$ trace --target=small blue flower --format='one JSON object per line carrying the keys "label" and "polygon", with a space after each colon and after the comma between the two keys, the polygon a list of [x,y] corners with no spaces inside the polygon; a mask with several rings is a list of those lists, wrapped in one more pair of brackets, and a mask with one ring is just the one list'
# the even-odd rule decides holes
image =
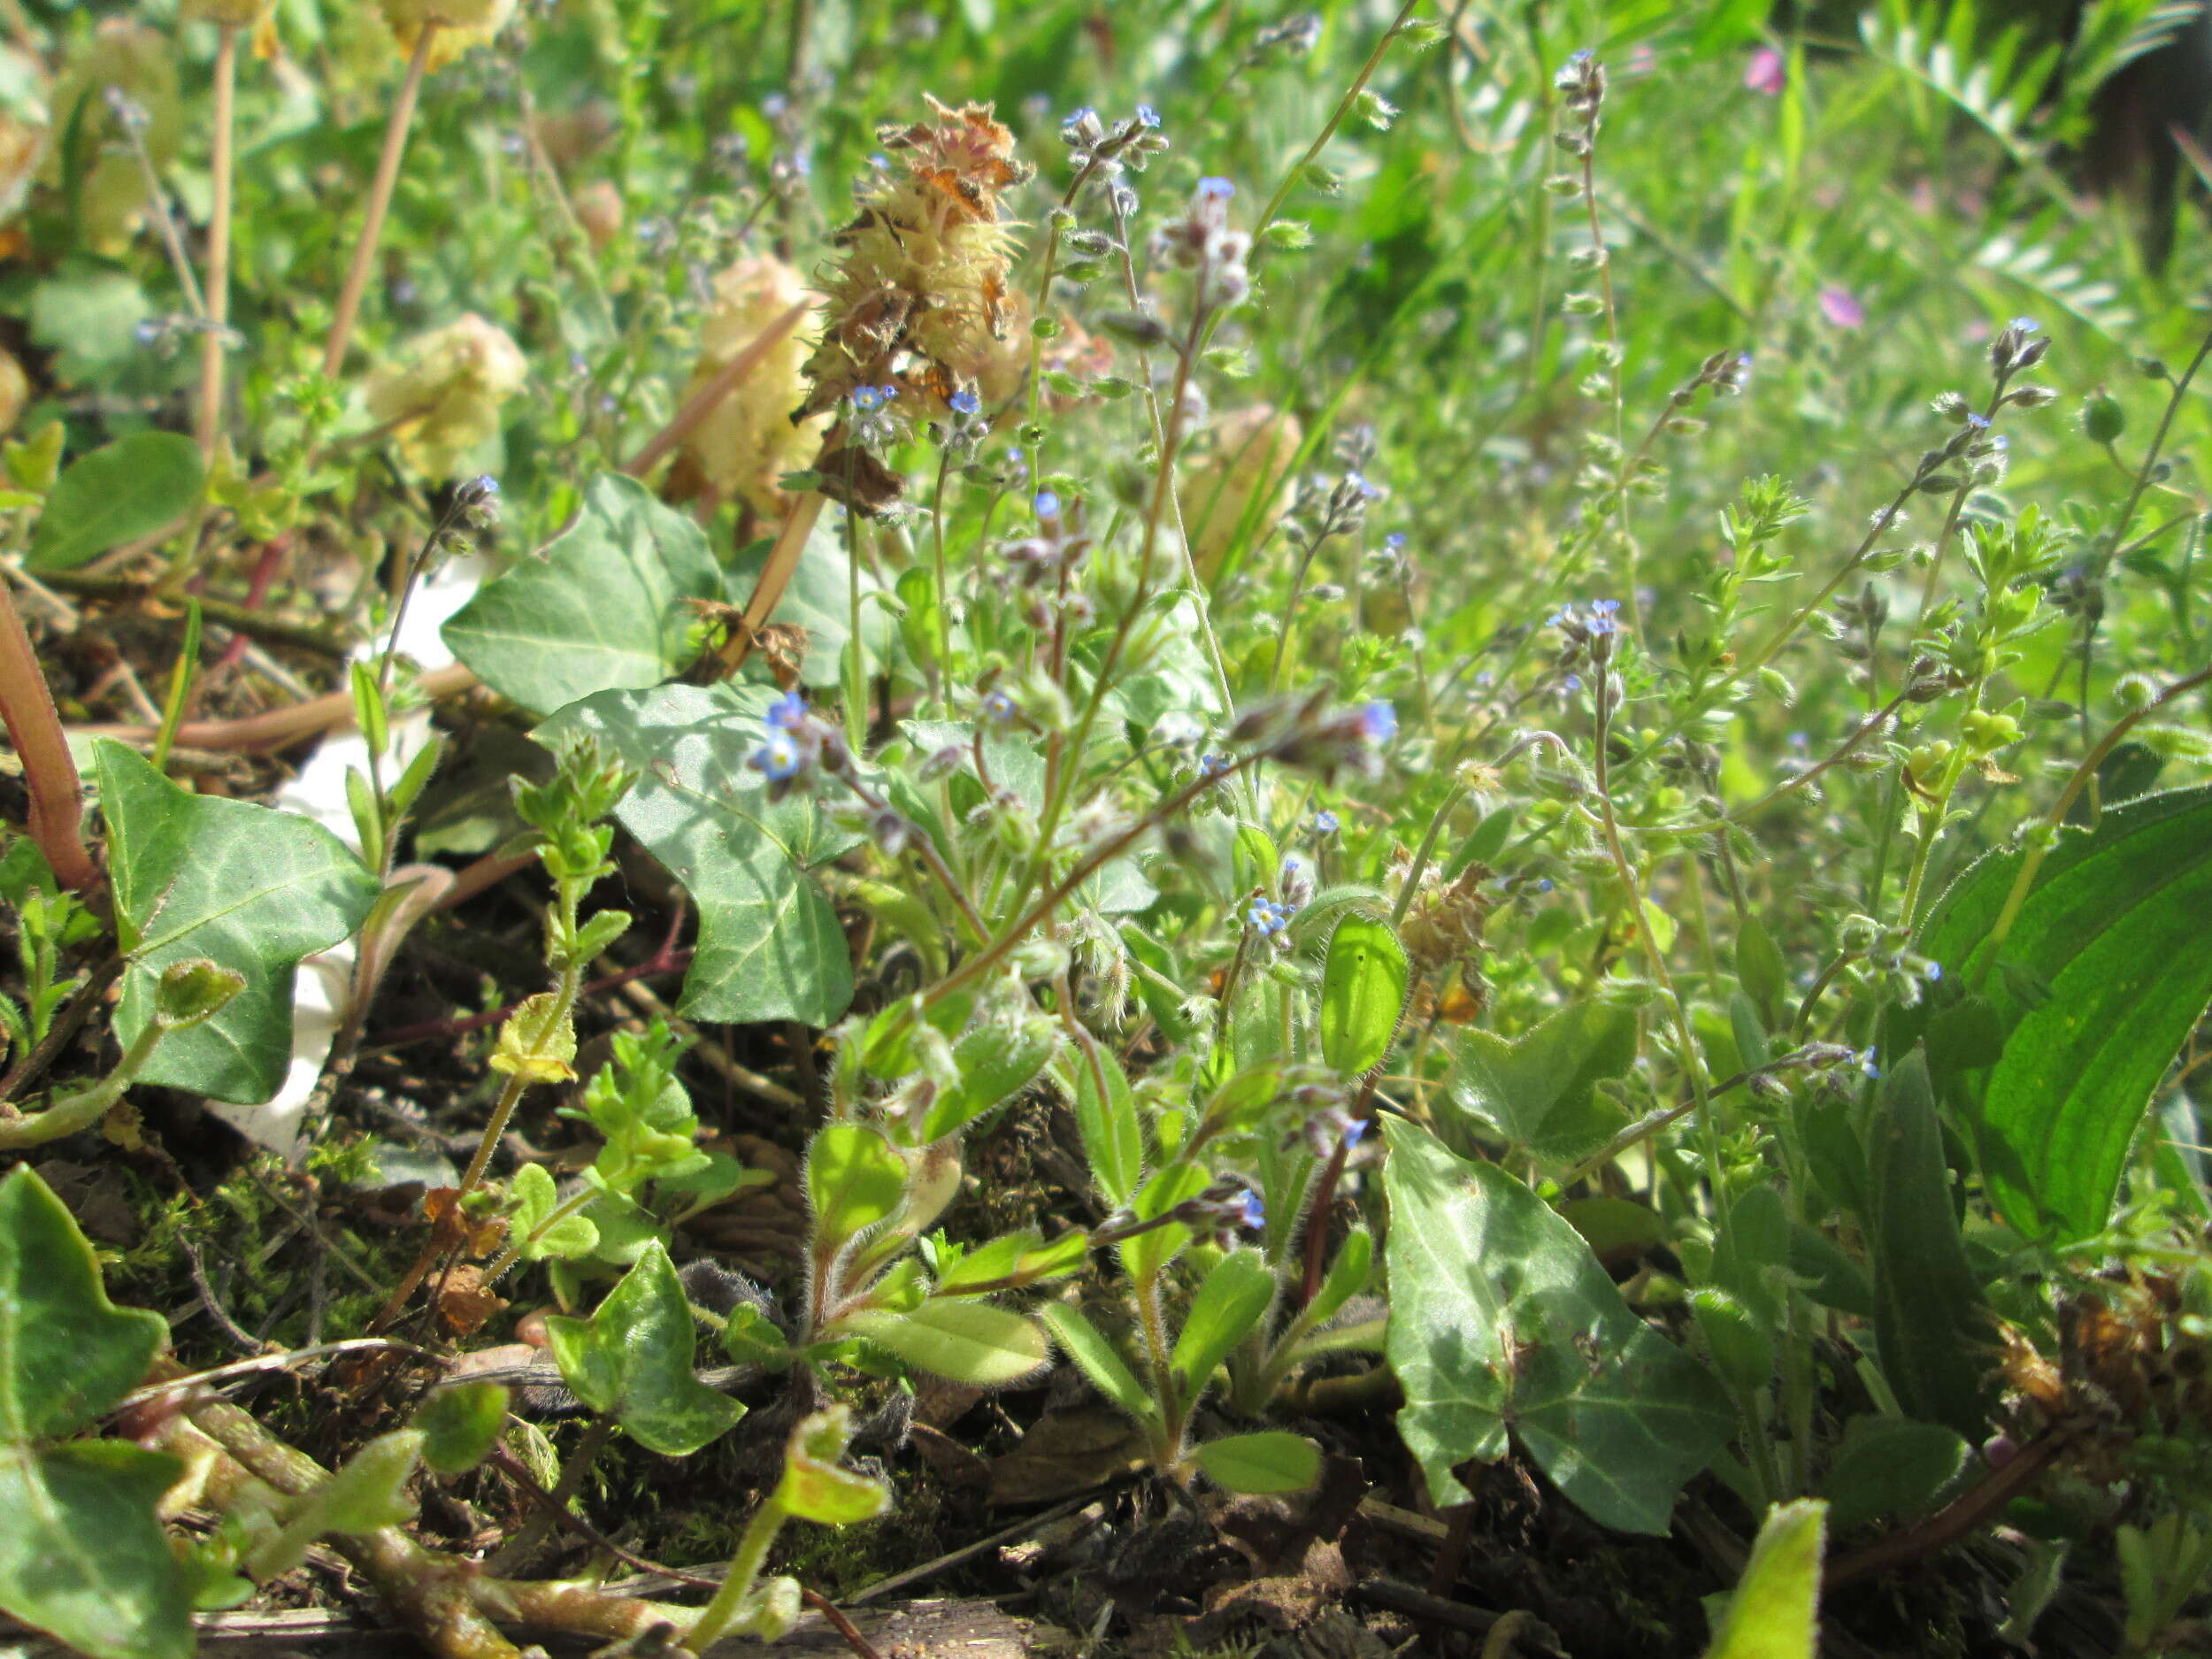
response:
{"label": "small blue flower", "polygon": [[1586,65],[1594,58],[1591,49],[1579,49],[1570,55],[1568,61],[1571,65]]}
{"label": "small blue flower", "polygon": [[1056,519],[1060,516],[1062,506],[1059,497],[1051,490],[1041,490],[1036,494],[1033,504],[1035,516],[1041,520]]}
{"label": "small blue flower", "polygon": [[795,729],[806,717],[806,704],[803,694],[795,689],[786,691],[770,704],[764,714],[765,724],[771,732],[787,732]]}
{"label": "small blue flower", "polygon": [[1360,732],[1369,742],[1378,744],[1387,742],[1397,733],[1398,721],[1394,707],[1386,702],[1378,701],[1367,703],[1360,711]]}
{"label": "small blue flower", "polygon": [[1263,1201],[1256,1192],[1247,1189],[1243,1194],[1238,1216],[1239,1223],[1246,1229],[1256,1232],[1264,1227],[1265,1217]]}
{"label": "small blue flower", "polygon": [[1569,674],[1563,682],[1563,687],[1569,693],[1578,692],[1581,689],[1583,682],[1579,675]]}
{"label": "small blue flower", "polygon": [[1922,977],[1927,982],[1932,984],[1939,981],[1943,976],[1943,966],[1938,962],[1931,961],[1927,963]]}
{"label": "small blue flower", "polygon": [[2022,334],[2034,334],[2041,331],[2039,320],[2025,317],[2016,317],[2010,320],[2009,327]]}
{"label": "small blue flower", "polygon": [[954,394],[949,400],[949,405],[956,413],[964,416],[973,416],[980,411],[980,399],[975,391],[964,389]]}
{"label": "small blue flower", "polygon": [[1589,607],[1593,613],[1601,616],[1612,616],[1619,611],[1621,602],[1612,599],[1591,600]]}
{"label": "small blue flower", "polygon": [[797,774],[804,762],[800,746],[788,732],[779,730],[771,732],[766,741],[749,758],[749,764],[772,782],[787,781]]}
{"label": "small blue flower", "polygon": [[1992,425],[1989,417],[1978,412],[1972,412],[1966,417],[1966,424],[1978,430],[1985,430]]}
{"label": "small blue flower", "polygon": [[880,407],[883,400],[881,395],[875,387],[863,386],[855,389],[850,395],[850,400],[855,409],[864,413],[872,412]]}
{"label": "small blue flower", "polygon": [[1540,878],[1535,884],[1535,890],[1540,894],[1548,894],[1555,890],[1555,883],[1551,878]]}
{"label": "small blue flower", "polygon": [[1148,128],[1157,128],[1162,125],[1161,118],[1156,110],[1148,104],[1139,104],[1136,107],[1136,119],[1141,126]]}
{"label": "small blue flower", "polygon": [[1319,810],[1313,814],[1312,829],[1315,835],[1325,836],[1336,834],[1340,827],[1340,821],[1337,814],[1328,810]]}
{"label": "small blue flower", "polygon": [[1881,1073],[1877,1062],[1877,1050],[1870,1047],[1854,1056],[1856,1064],[1864,1075],[1870,1079],[1878,1079]]}
{"label": "small blue flower", "polygon": [[1217,754],[1208,754],[1201,757],[1199,764],[1200,775],[1203,779],[1211,780],[1225,776],[1231,771],[1232,763],[1226,756]]}
{"label": "small blue flower", "polygon": [[1264,936],[1271,936],[1280,932],[1287,922],[1287,914],[1281,905],[1264,898],[1254,901],[1246,914],[1246,920],[1253,929]]}
{"label": "small blue flower", "polygon": [[1233,197],[1236,192],[1235,185],[1227,179],[1217,176],[1201,178],[1197,186],[1197,194],[1201,198],[1225,201]]}
{"label": "small blue flower", "polygon": [[981,709],[985,717],[995,724],[1004,726],[1012,724],[1018,712],[1018,705],[1010,695],[1002,689],[991,691],[983,700]]}
{"label": "small blue flower", "polygon": [[1394,532],[1385,536],[1383,545],[1388,550],[1394,553],[1403,549],[1408,538],[1403,532]]}
{"label": "small blue flower", "polygon": [[1348,1152],[1356,1147],[1363,1137],[1370,1125],[1367,1119],[1353,1118],[1345,1125],[1342,1133],[1342,1144]]}
{"label": "small blue flower", "polygon": [[1087,119],[1096,119],[1096,111],[1090,106],[1080,106],[1069,113],[1064,119],[1063,127],[1073,127],[1080,125]]}

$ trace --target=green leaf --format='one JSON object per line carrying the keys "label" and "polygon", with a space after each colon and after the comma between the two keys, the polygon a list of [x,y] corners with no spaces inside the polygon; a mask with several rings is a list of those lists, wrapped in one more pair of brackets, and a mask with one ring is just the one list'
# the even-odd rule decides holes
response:
{"label": "green leaf", "polygon": [[517,1207],[510,1221],[510,1236],[519,1248],[522,1259],[534,1261],[552,1258],[570,1259],[589,1255],[600,1241],[595,1223],[580,1211],[565,1217],[536,1236],[533,1236],[561,1202],[553,1177],[541,1164],[524,1164],[512,1180],[511,1192]]}
{"label": "green leaf", "polygon": [[[1596,1092],[1598,1081],[1624,1076],[1634,1064],[1639,1040],[1635,1011],[1595,1001],[1562,1007],[1511,1042],[1486,1032],[1470,1031],[1463,1037],[1449,1098],[1454,1106],[1505,1137],[1516,1148],[1554,1167],[1568,1167],[1601,1150],[1628,1121],[1627,1109]],[[1462,1134],[1457,1150],[1472,1151]]]}
{"label": "green leaf", "polygon": [[1979,1437],[1993,1402],[1985,1379],[1990,1330],[1985,1305],[1965,1251],[1943,1155],[1942,1134],[1923,1055],[1916,1049],[1883,1077],[1870,1131],[1869,1160],[1872,1209],[1868,1239],[1873,1271],[1876,1340],[1884,1374],[1908,1415],[1946,1425],[1970,1439]]}
{"label": "green leaf", "polygon": [[548,1343],[566,1385],[589,1409],[616,1416],[627,1432],[648,1449],[671,1455],[686,1455],[718,1437],[744,1416],[744,1406],[699,1382],[694,1373],[696,1344],[689,1306],[664,1246],[657,1240],[648,1243],[629,1272],[586,1321],[556,1316],[546,1319]]}
{"label": "green leaf", "polygon": [[421,1430],[394,1431],[372,1440],[307,1496],[321,1529],[352,1535],[366,1534],[413,1519],[417,1506],[407,1492],[426,1437]]}
{"label": "green leaf", "polygon": [[205,478],[199,448],[189,437],[175,433],[144,431],[127,435],[73,463],[60,474],[40,515],[27,563],[35,571],[74,569],[116,547],[157,533],[184,517],[197,504]]}
{"label": "green leaf", "polygon": [[853,1434],[849,1409],[841,1404],[808,1416],[795,1426],[787,1443],[784,1471],[772,1501],[792,1516],[822,1525],[842,1525],[879,1517],[891,1507],[891,1494],[887,1484],[839,1467]]}
{"label": "green leaf", "polygon": [[589,736],[611,757],[638,770],[638,780],[616,810],[618,820],[689,890],[699,909],[700,933],[680,1009],[688,1018],[739,1023],[787,1018],[824,1027],[841,1018],[852,998],[850,951],[835,910],[806,871],[842,855],[859,837],[834,827],[811,797],[801,792],[772,803],[763,775],[745,764],[764,738],[762,717],[772,694],[762,687],[724,685],[709,687],[671,685],[643,691],[609,691],[563,710],[539,727],[536,736],[550,747]]}
{"label": "green leaf", "polygon": [[1706,1659],[1816,1659],[1819,1632],[1817,1615],[1827,1505],[1817,1500],[1802,1500],[1773,1507],[1763,1522],[1748,1562]]}
{"label": "green leaf", "polygon": [[1223,1256],[1201,1283],[1173,1348],[1170,1367],[1186,1404],[1201,1395],[1215,1370],[1256,1325],[1275,1296],[1276,1278],[1257,1250],[1239,1248]]}
{"label": "green leaf", "polygon": [[1348,1078],[1362,1075],[1381,1061],[1391,1047],[1408,993],[1409,969],[1404,948],[1388,923],[1356,914],[1342,920],[1331,935],[1325,965],[1319,1011],[1321,1048],[1325,1064]]}
{"label": "green leaf", "polygon": [[862,1231],[885,1221],[898,1210],[908,1187],[908,1165],[879,1131],[866,1125],[833,1121],[817,1133],[810,1147],[807,1160],[808,1195],[818,1243],[833,1248]]}
{"label": "green leaf", "polygon": [[1365,1290],[1371,1270],[1374,1248],[1372,1235],[1364,1226],[1355,1226],[1348,1233],[1317,1292],[1302,1314],[1307,1328],[1317,1328],[1334,1317],[1352,1297]]}
{"label": "green leaf", "polygon": [[1116,1207],[1127,1202],[1143,1172],[1143,1138],[1134,1096],[1119,1060],[1110,1048],[1094,1041],[1081,1043],[1068,1058],[1063,1070],[1071,1075],[1068,1087],[1087,1166],[1102,1194]]}
{"label": "green leaf", "polygon": [[[1141,1187],[1129,1206],[1133,1217],[1142,1222],[1164,1214],[1202,1191],[1211,1179],[1208,1169],[1194,1163],[1173,1164],[1157,1172]],[[1192,1237],[1189,1228],[1178,1222],[1153,1228],[1125,1240],[1118,1247],[1125,1271],[1134,1279],[1148,1279],[1182,1253]]]}
{"label": "green leaf", "polygon": [[963,1298],[928,1300],[909,1313],[864,1312],[841,1318],[837,1327],[866,1336],[910,1364],[958,1382],[988,1389],[1007,1386],[1035,1373],[1049,1362],[1049,1347],[1043,1331],[1029,1317],[977,1300]]}
{"label": "green leaf", "polygon": [[443,637],[457,657],[497,692],[541,714],[603,691],[653,687],[685,668],[695,617],[682,600],[722,600],[723,580],[701,530],[689,518],[660,503],[641,484],[624,477],[603,473],[591,481],[577,521],[534,558],[526,559],[482,589],[443,626]]}
{"label": "green leaf", "polygon": [[1306,1438],[1285,1432],[1271,1431],[1233,1436],[1209,1441],[1196,1448],[1194,1455],[1202,1472],[1231,1493],[1251,1494],[1279,1494],[1309,1489],[1318,1481],[1321,1462],[1320,1448]]}
{"label": "green leaf", "polygon": [[474,1468],[488,1456],[505,1422],[510,1400],[505,1386],[492,1381],[459,1382],[436,1389],[414,1416],[411,1425],[423,1435],[419,1455],[426,1464],[441,1473],[455,1476]]}
{"label": "green leaf", "polygon": [[19,1165],[0,1182],[0,1608],[97,1659],[181,1659],[193,1648],[186,1579],[155,1515],[156,1502],[183,1471],[176,1459],[115,1440],[86,1440],[41,1448],[32,1442],[72,1434],[102,1417],[142,1380],[166,1338],[166,1323],[152,1311],[116,1309],[107,1298],[91,1248],[64,1204],[28,1166]]}
{"label": "green leaf", "polygon": [[150,1310],[118,1310],[108,1300],[91,1248],[63,1202],[27,1165],[19,1164],[0,1184],[0,1444],[58,1439],[77,1432],[102,1417],[141,1381],[167,1337],[166,1322]]}
{"label": "green leaf", "polygon": [[1141,1424],[1156,1422],[1158,1410],[1151,1397],[1112,1345],[1081,1312],[1069,1303],[1047,1303],[1039,1313],[1060,1347],[1098,1390],[1117,1407]]}
{"label": "green leaf", "polygon": [[57,350],[54,373],[64,384],[87,381],[143,350],[137,339],[137,327],[151,313],[148,298],[138,281],[126,271],[104,260],[76,255],[64,260],[54,274],[38,284],[31,301],[30,331],[33,343]]}
{"label": "green leaf", "polygon": [[1830,1502],[1832,1529],[1840,1533],[1870,1522],[1892,1517],[1909,1518],[1927,1507],[1964,1467],[1969,1455],[1969,1443],[1953,1429],[1939,1425],[1899,1418],[1858,1417],[1847,1424],[1841,1446],[1820,1486],[1821,1495]]}
{"label": "green leaf", "polygon": [[[2044,861],[1991,972],[1989,939],[2025,854],[2006,850],[1978,861],[1947,892],[1924,927],[1917,947],[1956,983],[1976,985],[1994,1008],[2005,1038],[2001,1058],[1966,1086],[1978,1108],[1977,1152],[1988,1193],[2005,1219],[2020,1231],[2070,1240],[2093,1234],[2105,1225],[2136,1128],[2153,1093],[2212,993],[2212,784],[2147,796],[2107,811],[2094,832],[2068,829]],[[1895,1020],[1898,1041],[1885,1034],[1885,1055],[1904,1052],[1927,1016]],[[2049,987],[2039,1003],[2028,987]]]}
{"label": "green leaf", "polygon": [[265,1102],[276,1094],[290,1061],[293,972],[301,958],[349,938],[367,915],[380,891],[376,879],[334,835],[306,818],[242,802],[192,794],[171,783],[129,747],[104,740],[94,749],[121,943],[131,956],[116,1022],[118,1038],[128,1045],[152,1018],[161,971],[180,958],[204,957],[242,976],[245,986],[215,1018],[165,1038],[139,1079],[244,1105]]}
{"label": "green leaf", "polygon": [[73,1441],[40,1450],[17,1441],[0,1444],[0,1608],[95,1659],[185,1659],[195,1648],[186,1578],[156,1516],[156,1503],[183,1472],[180,1460],[119,1440]]}
{"label": "green leaf", "polygon": [[1386,1118],[1384,1184],[1391,1215],[1385,1247],[1392,1295],[1386,1354],[1407,1394],[1397,1425],[1425,1472],[1431,1498],[1440,1505],[1467,1501],[1451,1467],[1470,1457],[1494,1462],[1507,1452],[1509,1431],[1568,1497],[1604,1525],[1651,1533],[1665,1532],[1675,1494],[1729,1440],[1734,1417],[1710,1374],[1633,1313],[1574,1228],[1495,1164],[1463,1161],[1420,1127]]}
{"label": "green leaf", "polygon": [[1040,1076],[1059,1049],[1064,1035],[1060,1024],[1030,1008],[1018,1011],[987,1009],[982,1018],[956,1040],[953,1055],[959,1076],[957,1086],[941,1091],[926,1114],[922,1138],[933,1141],[956,1133],[1008,1101]]}

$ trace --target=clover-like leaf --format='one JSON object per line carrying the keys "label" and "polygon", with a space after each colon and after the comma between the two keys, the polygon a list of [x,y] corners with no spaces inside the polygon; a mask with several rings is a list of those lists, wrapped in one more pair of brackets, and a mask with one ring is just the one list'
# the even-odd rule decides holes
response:
{"label": "clover-like leaf", "polygon": [[196,795],[172,784],[134,750],[116,741],[96,745],[96,767],[107,831],[119,940],[130,959],[116,1021],[117,1037],[127,1045],[155,1016],[162,971],[183,958],[204,958],[242,977],[243,986],[211,1018],[165,1037],[140,1080],[167,1085],[241,1105],[265,1102],[277,1092],[291,1057],[293,972],[301,958],[348,938],[366,917],[380,891],[375,877],[332,833],[305,818],[246,803]]}
{"label": "clover-like leaf", "polygon": [[591,1409],[613,1415],[634,1438],[651,1450],[671,1455],[689,1455],[726,1432],[745,1415],[744,1406],[698,1381],[694,1373],[696,1343],[691,1311],[664,1246],[657,1239],[646,1244],[629,1272],[586,1321],[556,1316],[546,1319],[548,1345],[569,1388]]}

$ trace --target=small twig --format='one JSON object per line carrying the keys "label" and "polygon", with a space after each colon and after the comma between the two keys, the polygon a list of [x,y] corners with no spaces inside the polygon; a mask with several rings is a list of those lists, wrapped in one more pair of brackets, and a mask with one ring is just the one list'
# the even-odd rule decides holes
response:
{"label": "small twig", "polygon": [[[343,659],[353,642],[342,630],[266,614],[253,603],[242,603],[196,594],[207,620],[272,643],[288,645],[334,659]],[[140,579],[79,572],[44,572],[44,582],[61,592],[122,603],[138,603],[158,596],[156,583]],[[257,576],[257,583],[265,594],[267,583]]]}
{"label": "small twig", "polygon": [[1026,1517],[926,1563],[877,1580],[846,1598],[848,1606],[858,1607],[879,1597],[914,1586],[989,1549],[1028,1535],[1084,1508],[1098,1497],[1098,1489],[1081,1493],[1046,1510]]}
{"label": "small twig", "polygon": [[355,1338],[278,1353],[265,1354],[219,1367],[183,1375],[136,1389],[119,1402],[112,1410],[115,1414],[166,1394],[209,1385],[254,1373],[289,1369],[305,1361],[357,1352],[403,1350],[432,1361],[441,1357],[433,1350],[398,1340],[384,1338]]}
{"label": "small twig", "polygon": [[188,1237],[180,1233],[178,1241],[187,1261],[188,1272],[203,1307],[209,1316],[241,1351],[250,1356],[259,1356],[264,1346],[240,1326],[220,1303],[208,1279],[197,1248]]}
{"label": "small twig", "polygon": [[804,319],[814,302],[801,301],[773,319],[703,386],[686,401],[669,423],[635,454],[622,470],[632,478],[641,478],[671,452],[775,349]]}
{"label": "small twig", "polygon": [[332,329],[326,343],[321,373],[334,380],[342,370],[349,338],[365,288],[406,145],[408,131],[440,24],[434,19],[424,19],[401,88],[389,119],[358,242],[341,293]]}
{"label": "small twig", "polygon": [[[180,747],[229,753],[268,753],[285,749],[304,740],[354,725],[355,705],[349,690],[342,690],[263,714],[231,720],[188,722],[180,726],[174,739]],[[458,695],[479,684],[474,673],[458,663],[426,672],[414,683],[424,696],[431,702]],[[111,737],[129,743],[150,743],[156,733],[150,726],[112,724],[73,727],[79,737]]]}
{"label": "small twig", "polygon": [[2011,1459],[1934,1515],[1916,1525],[1877,1540],[1830,1563],[1824,1576],[1823,1587],[1829,1592],[1857,1579],[1941,1550],[1978,1529],[2031,1484],[2073,1440],[2072,1431],[2055,1427],[2018,1450]]}
{"label": "small twig", "polygon": [[72,1040],[127,964],[119,954],[107,958],[86,979],[50,1024],[46,1036],[0,1080],[0,1102],[5,1102],[48,1068]]}
{"label": "small twig", "polygon": [[211,200],[201,367],[195,434],[204,455],[213,454],[221,422],[227,345],[234,153],[234,108],[238,26],[221,23],[214,69]]}

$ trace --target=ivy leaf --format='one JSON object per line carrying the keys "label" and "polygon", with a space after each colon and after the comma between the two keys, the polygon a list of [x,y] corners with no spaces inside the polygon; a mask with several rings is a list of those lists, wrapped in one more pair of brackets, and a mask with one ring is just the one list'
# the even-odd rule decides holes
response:
{"label": "ivy leaf", "polygon": [[[1993,1008],[2004,1046],[1993,1065],[1963,1079],[1975,1114],[1978,1158],[1990,1196],[2008,1223],[2025,1233],[2072,1241],[2105,1225],[2136,1129],[2156,1086],[2212,996],[2212,941],[2203,923],[2212,913],[2212,784],[2146,796],[2107,811],[2095,831],[2066,830],[2042,864],[1991,970],[1989,939],[2025,854],[2012,849],[1982,858],[1951,887],[1922,930],[1918,950],[1942,966],[1948,984],[1976,984]],[[1883,1054],[1904,1054],[1939,1010],[1898,1010],[1883,1039]]]}
{"label": "ivy leaf", "polygon": [[721,1435],[746,1414],[744,1406],[700,1382],[694,1374],[696,1345],[691,1310],[665,1248],[657,1238],[647,1245],[630,1271],[587,1321],[556,1316],[546,1319],[548,1345],[569,1388],[591,1409],[614,1415],[630,1434],[649,1449],[670,1455],[687,1455]]}
{"label": "ivy leaf", "polygon": [[1392,1296],[1386,1352],[1407,1396],[1397,1419],[1402,1437],[1423,1466],[1432,1499],[1440,1505],[1467,1501],[1452,1466],[1470,1457],[1495,1462],[1515,1438],[1568,1497],[1604,1525],[1647,1533],[1665,1532],[1675,1494],[1728,1441],[1734,1419],[1725,1397],[1705,1369],[1636,1317],[1574,1228],[1497,1164],[1461,1160],[1425,1131],[1394,1118],[1386,1119],[1385,1189],[1392,1217],[1386,1248]]}
{"label": "ivy leaf", "polygon": [[536,558],[525,560],[486,587],[444,625],[443,637],[457,657],[496,691],[533,711],[547,712],[606,689],[651,687],[684,669],[694,615],[680,601],[724,597],[721,574],[696,524],[657,502],[641,485],[623,476],[603,473],[588,485],[578,520]]}
{"label": "ivy leaf", "polygon": [[131,958],[116,1019],[117,1036],[127,1046],[152,1017],[161,971],[176,961],[203,956],[242,976],[245,986],[212,1019],[164,1038],[140,1080],[178,1087],[235,1104],[255,1104],[272,1098],[283,1079],[291,1056],[293,972],[300,959],[349,938],[365,918],[380,891],[376,879],[334,834],[305,818],[246,803],[195,795],[169,782],[143,758],[121,743],[103,741],[95,749],[96,770],[107,832],[119,939]]}
{"label": "ivy leaf", "polygon": [[588,736],[640,775],[616,813],[619,820],[689,890],[700,910],[700,934],[680,1008],[693,1019],[740,1023],[784,1018],[825,1027],[841,1017],[851,1000],[853,983],[849,947],[833,906],[806,872],[850,849],[858,836],[835,827],[815,801],[798,794],[772,803],[762,775],[745,763],[764,741],[763,716],[772,694],[760,687],[674,685],[600,694],[563,710],[539,727],[537,736],[550,747]]}
{"label": "ivy leaf", "polygon": [[1448,1140],[1461,1152],[1469,1152],[1465,1118],[1478,1120],[1548,1165],[1565,1168],[1601,1149],[1628,1120],[1626,1109],[1596,1093],[1599,1080],[1624,1076],[1635,1062],[1638,1036],[1635,1012],[1594,1001],[1561,1008],[1513,1041],[1471,1030],[1463,1037],[1449,1098],[1456,1110],[1448,1116]]}
{"label": "ivy leaf", "polygon": [[185,1578],[155,1515],[155,1503],[181,1471],[178,1460],[119,1441],[91,1440],[39,1447],[94,1422],[140,1382],[167,1335],[165,1320],[151,1311],[116,1309],[105,1294],[90,1246],[59,1199],[28,1166],[19,1165],[0,1185],[0,1608],[98,1659],[181,1659],[192,1647]]}
{"label": "ivy leaf", "polygon": [[157,533],[193,510],[205,478],[198,446],[182,434],[147,431],[133,434],[80,458],[61,473],[41,512],[28,561],[36,571],[73,569],[121,544]]}

